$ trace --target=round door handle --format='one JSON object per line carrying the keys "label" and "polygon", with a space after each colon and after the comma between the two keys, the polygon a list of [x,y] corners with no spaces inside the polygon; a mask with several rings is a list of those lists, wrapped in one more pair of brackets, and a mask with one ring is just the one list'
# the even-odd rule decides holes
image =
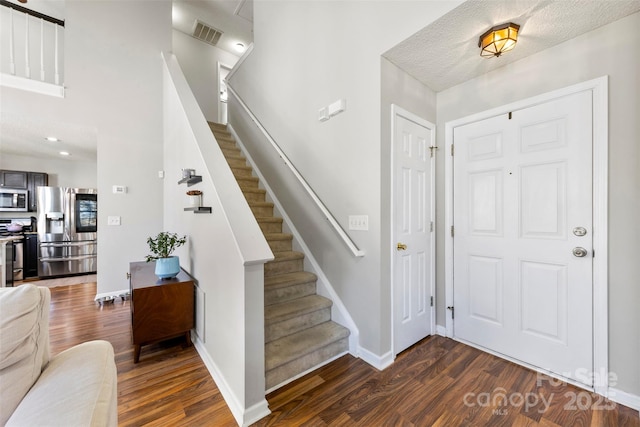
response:
{"label": "round door handle", "polygon": [[407,249],[407,245],[402,243],[397,243],[397,245],[396,249],[399,250],[405,250]]}
{"label": "round door handle", "polygon": [[575,257],[584,257],[586,256],[588,252],[585,248],[579,247],[575,247],[572,251],[572,252]]}

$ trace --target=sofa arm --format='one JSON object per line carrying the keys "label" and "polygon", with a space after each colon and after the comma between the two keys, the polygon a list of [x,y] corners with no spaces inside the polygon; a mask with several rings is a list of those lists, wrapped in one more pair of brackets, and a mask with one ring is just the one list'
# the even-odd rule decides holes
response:
{"label": "sofa arm", "polygon": [[106,341],[90,341],[73,347],[52,358],[36,382],[13,413],[6,426],[117,426],[117,373],[112,345]]}

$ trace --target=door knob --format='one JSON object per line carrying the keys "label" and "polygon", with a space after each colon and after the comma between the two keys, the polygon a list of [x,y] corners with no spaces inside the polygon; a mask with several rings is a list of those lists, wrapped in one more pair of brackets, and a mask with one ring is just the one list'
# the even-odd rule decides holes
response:
{"label": "door knob", "polygon": [[575,247],[572,251],[573,255],[576,257],[584,257],[587,255],[587,251],[585,248],[579,247]]}
{"label": "door knob", "polygon": [[405,250],[407,249],[407,245],[402,243],[397,243],[397,250]]}

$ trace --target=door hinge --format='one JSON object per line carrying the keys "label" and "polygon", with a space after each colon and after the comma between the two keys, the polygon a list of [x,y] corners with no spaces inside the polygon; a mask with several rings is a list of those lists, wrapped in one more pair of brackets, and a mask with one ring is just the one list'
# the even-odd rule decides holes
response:
{"label": "door hinge", "polygon": [[432,220],[430,223],[430,232],[433,232],[434,230],[434,223]]}
{"label": "door hinge", "polygon": [[451,237],[454,237],[454,227],[452,224],[451,229]]}
{"label": "door hinge", "polygon": [[508,119],[511,120],[512,118],[512,112],[509,112],[508,115]]}
{"label": "door hinge", "polygon": [[452,143],[451,148],[451,156],[454,156],[454,146]]}
{"label": "door hinge", "polygon": [[433,307],[434,303],[434,298],[432,295],[430,298],[430,306]]}
{"label": "door hinge", "polygon": [[431,146],[429,147],[430,153],[430,157],[433,157],[434,155],[434,151],[438,150],[438,147],[436,146]]}
{"label": "door hinge", "polygon": [[451,318],[454,319],[454,307],[452,306],[448,306],[447,309],[451,311]]}

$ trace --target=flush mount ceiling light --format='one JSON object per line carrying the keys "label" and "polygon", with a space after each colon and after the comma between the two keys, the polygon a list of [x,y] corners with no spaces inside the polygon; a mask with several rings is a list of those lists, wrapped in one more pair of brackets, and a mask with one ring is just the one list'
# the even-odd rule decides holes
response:
{"label": "flush mount ceiling light", "polygon": [[45,139],[50,142],[58,142],[59,140],[58,138],[54,137],[46,137]]}
{"label": "flush mount ceiling light", "polygon": [[66,151],[61,151],[58,153],[62,156],[70,156],[70,153]]}
{"label": "flush mount ceiling light", "polygon": [[236,43],[235,46],[235,50],[239,52],[244,52],[245,48],[244,44],[242,43]]}
{"label": "flush mount ceiling light", "polygon": [[516,44],[520,26],[513,23],[508,23],[496,26],[495,26],[480,36],[478,45],[481,49],[481,56],[486,58],[497,57],[501,56],[501,54],[514,48]]}

